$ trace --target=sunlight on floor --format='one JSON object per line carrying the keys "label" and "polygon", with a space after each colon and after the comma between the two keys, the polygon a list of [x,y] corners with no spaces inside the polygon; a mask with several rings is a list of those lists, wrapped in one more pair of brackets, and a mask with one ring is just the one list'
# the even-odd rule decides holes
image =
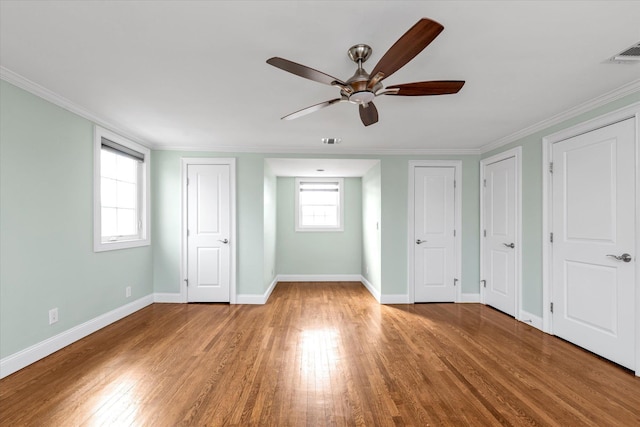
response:
{"label": "sunlight on floor", "polygon": [[140,396],[137,390],[137,386],[139,374],[135,372],[125,372],[109,384],[105,386],[100,395],[96,400],[90,421],[92,425],[129,425],[135,418],[140,406]]}
{"label": "sunlight on floor", "polygon": [[311,329],[302,331],[300,344],[302,349],[301,366],[302,373],[307,380],[320,378],[329,376],[331,368],[334,367],[339,359],[339,351],[338,347],[339,337],[339,332],[335,329]]}

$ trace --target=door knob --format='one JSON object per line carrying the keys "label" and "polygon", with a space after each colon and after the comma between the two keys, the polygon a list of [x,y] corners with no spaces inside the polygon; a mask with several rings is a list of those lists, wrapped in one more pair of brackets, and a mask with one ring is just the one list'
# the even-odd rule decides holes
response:
{"label": "door knob", "polygon": [[508,243],[503,243],[504,246],[508,247],[513,249],[515,246],[515,244],[514,243],[506,244]]}
{"label": "door knob", "polygon": [[416,242],[416,244],[420,244],[428,242],[425,240],[417,239]]}
{"label": "door knob", "polygon": [[224,240],[218,240],[224,244],[228,244],[229,240],[228,242],[228,239],[225,238]]}
{"label": "door knob", "polygon": [[608,254],[606,256],[614,258],[617,260],[622,261],[626,263],[630,262],[632,259],[631,255],[627,253],[622,253],[624,254],[617,256],[618,255]]}

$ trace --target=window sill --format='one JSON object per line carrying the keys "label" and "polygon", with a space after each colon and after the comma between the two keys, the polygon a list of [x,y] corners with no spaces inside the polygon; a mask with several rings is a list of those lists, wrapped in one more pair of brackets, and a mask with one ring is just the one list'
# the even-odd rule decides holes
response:
{"label": "window sill", "polygon": [[122,241],[108,242],[94,242],[94,252],[102,252],[116,250],[132,248],[139,247],[150,246],[150,239],[139,239],[135,240]]}
{"label": "window sill", "polygon": [[342,232],[345,230],[341,227],[339,228],[296,228],[295,231],[298,232]]}

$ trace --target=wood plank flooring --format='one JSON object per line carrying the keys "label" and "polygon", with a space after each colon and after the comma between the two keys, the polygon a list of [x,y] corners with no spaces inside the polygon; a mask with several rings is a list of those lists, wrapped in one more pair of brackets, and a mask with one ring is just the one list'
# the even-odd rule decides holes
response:
{"label": "wood plank flooring", "polygon": [[640,378],[569,343],[543,333],[490,308],[476,304],[379,305],[360,283],[337,283],[280,283],[265,306],[206,304],[154,304],[0,381],[0,425],[5,426],[83,426],[87,425],[188,426],[497,426],[640,426]]}

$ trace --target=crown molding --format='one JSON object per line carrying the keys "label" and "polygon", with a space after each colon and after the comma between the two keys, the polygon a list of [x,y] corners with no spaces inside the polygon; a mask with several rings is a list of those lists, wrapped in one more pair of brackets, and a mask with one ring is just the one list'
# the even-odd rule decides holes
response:
{"label": "crown molding", "polygon": [[483,154],[503,146],[570,119],[599,107],[600,107],[629,95],[640,92],[640,79],[637,79],[612,91],[583,103],[563,112],[511,134],[483,146],[478,150]]}
{"label": "crown molding", "polygon": [[126,138],[142,145],[148,148],[152,148],[151,144],[103,119],[92,112],[68,99],[16,73],[0,65],[0,79],[29,92],[51,103],[103,127]]}
{"label": "crown molding", "polygon": [[303,154],[326,155],[432,155],[481,155],[480,149],[407,149],[345,148],[330,148],[326,149],[316,148],[284,147],[233,146],[217,146],[213,145],[203,146],[165,146],[155,144],[151,149],[161,151],[175,151],[228,153],[281,154]]}

